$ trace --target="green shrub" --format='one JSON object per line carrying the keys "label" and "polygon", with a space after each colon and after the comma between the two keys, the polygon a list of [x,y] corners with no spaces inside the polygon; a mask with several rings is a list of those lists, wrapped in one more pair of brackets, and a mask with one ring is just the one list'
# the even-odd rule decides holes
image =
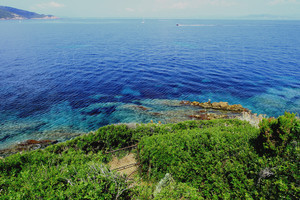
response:
{"label": "green shrub", "polygon": [[215,121],[191,121],[183,122],[175,124],[168,124],[164,125],[158,124],[139,124],[134,128],[129,128],[126,124],[116,125],[111,125],[99,128],[97,131],[86,134],[78,137],[72,140],[47,147],[48,151],[56,153],[61,153],[69,148],[73,148],[78,150],[82,150],[87,153],[90,152],[107,151],[116,149],[132,145],[137,143],[144,137],[155,135],[162,135],[182,130],[198,128],[220,127],[225,126],[233,126],[241,122],[235,121],[221,120]]}
{"label": "green shrub", "polygon": [[281,116],[276,119],[275,118],[263,119],[260,125],[260,134],[257,140],[257,149],[261,154],[265,154],[270,156],[281,155],[286,151],[286,147],[293,141],[297,143],[297,140],[299,143],[300,131],[300,121],[295,116],[295,114],[285,112],[284,116]]}
{"label": "green shrub", "polygon": [[[118,195],[118,199],[199,199],[203,198],[208,199],[297,199],[300,193],[299,180],[300,175],[299,164],[299,119],[295,118],[295,115],[287,113],[277,119],[263,120],[260,131],[245,122],[233,120],[188,121],[175,124],[142,124],[130,129],[127,125],[113,125],[100,128],[96,132],[87,134],[66,142],[52,145],[43,150],[19,153],[0,160],[0,199],[115,199]],[[103,164],[112,157],[103,152],[127,146],[138,143],[143,180],[136,182],[140,185],[129,189],[130,183],[126,183],[126,178],[108,170]],[[166,173],[170,173],[175,181],[157,190],[157,182],[163,178]],[[260,150],[255,149],[255,145],[249,141],[255,141]]]}
{"label": "green shrub", "polygon": [[[176,182],[185,183],[197,189],[198,195],[208,199],[295,199],[299,194],[299,176],[300,178],[299,161],[299,138],[294,137],[286,147],[284,157],[272,157],[260,156],[250,141],[255,140],[260,134],[259,130],[251,126],[247,123],[236,120],[226,120],[226,124],[219,120],[210,120],[211,126],[206,126],[199,128],[201,123],[185,122],[176,125],[179,129],[162,135],[154,135],[142,138],[139,144],[143,176],[152,180],[157,181],[163,178],[166,173],[171,173]],[[297,124],[290,130],[296,130]],[[189,124],[193,124],[192,128]]]}
{"label": "green shrub", "polygon": [[199,200],[204,199],[204,198],[200,196],[198,191],[197,190],[197,189],[187,185],[186,183],[178,183],[174,182],[176,183],[171,183],[171,184],[163,188],[153,199],[156,200],[171,200],[169,199],[178,200],[182,199],[195,200]]}
{"label": "green shrub", "polygon": [[[126,178],[108,170],[104,165],[100,164],[103,157],[101,153],[95,154],[86,154],[82,151],[77,151],[70,149],[61,154],[57,154],[42,150],[24,153],[25,154],[17,154],[6,158],[4,162],[1,161],[0,170],[0,189],[1,187],[0,199],[115,199],[118,195],[118,199],[128,199],[130,191],[126,182]],[[27,159],[23,162],[21,162],[25,158]]]}
{"label": "green shrub", "polygon": [[[214,198],[245,198],[250,195],[248,191],[254,187],[255,183],[255,171],[259,170],[256,161],[258,157],[254,150],[253,146],[250,145],[249,140],[257,137],[258,130],[246,123],[236,120],[227,120],[227,126],[221,126],[202,128],[193,128],[184,129],[182,125],[179,131],[162,135],[154,135],[150,137],[143,137],[139,145],[142,168],[144,176],[149,175],[156,180],[162,179],[166,173],[171,173],[177,182],[188,183],[199,190],[199,195],[209,199]],[[218,123],[221,121],[217,120],[210,123]]]}

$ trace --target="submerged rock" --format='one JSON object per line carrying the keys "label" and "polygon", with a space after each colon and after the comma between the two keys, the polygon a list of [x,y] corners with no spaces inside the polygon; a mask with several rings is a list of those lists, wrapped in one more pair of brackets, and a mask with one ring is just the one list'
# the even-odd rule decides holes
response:
{"label": "submerged rock", "polygon": [[155,116],[160,116],[164,114],[157,112],[156,112],[149,112],[149,114]]}
{"label": "submerged rock", "polygon": [[136,105],[137,108],[142,110],[145,111],[149,110],[151,109],[143,106],[138,105],[137,107]]}
{"label": "submerged rock", "polygon": [[145,106],[133,104],[131,104],[123,106],[123,108],[132,110],[137,111],[148,111],[152,109],[150,108]]}

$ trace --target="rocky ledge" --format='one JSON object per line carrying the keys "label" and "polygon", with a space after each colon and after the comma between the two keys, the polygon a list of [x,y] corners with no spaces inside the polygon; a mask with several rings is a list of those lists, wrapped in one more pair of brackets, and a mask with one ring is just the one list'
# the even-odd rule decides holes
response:
{"label": "rocky ledge", "polygon": [[229,105],[228,102],[217,102],[211,103],[210,101],[201,103],[202,102],[192,101],[194,102],[186,101],[181,101],[181,103],[179,104],[186,105],[197,106],[206,109],[211,109],[227,111],[238,112],[238,113],[247,112],[249,113],[251,111],[239,104]]}
{"label": "rocky ledge", "polygon": [[54,144],[58,142],[57,140],[26,140],[26,141],[18,143],[19,144],[14,145],[9,148],[0,150],[0,156],[6,157],[7,156],[16,153],[24,151],[35,150],[35,149],[44,148],[51,144]]}

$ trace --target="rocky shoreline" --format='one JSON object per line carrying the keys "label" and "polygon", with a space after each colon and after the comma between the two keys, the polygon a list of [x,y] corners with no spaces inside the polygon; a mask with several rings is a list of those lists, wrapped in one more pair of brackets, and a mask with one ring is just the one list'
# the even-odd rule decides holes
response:
{"label": "rocky shoreline", "polygon": [[211,109],[227,111],[231,111],[240,113],[243,112],[252,112],[249,109],[245,108],[241,105],[239,104],[229,105],[228,102],[217,102],[211,103],[211,101],[200,103],[202,102],[198,102],[194,101],[193,102],[187,101],[181,101],[181,104],[184,105],[189,105],[196,106],[207,109]]}
{"label": "rocky shoreline", "polygon": [[48,146],[52,144],[55,144],[59,142],[56,140],[27,140],[22,142],[21,142],[11,146],[11,147],[6,149],[0,150],[0,158],[8,156],[12,154],[14,154],[20,152],[34,150],[47,147]]}
{"label": "rocky shoreline", "polygon": [[[202,120],[225,119],[232,119],[236,118],[242,120],[248,121],[252,126],[258,127],[259,122],[266,116],[254,114],[248,109],[239,104],[229,105],[228,102],[210,102],[212,101],[205,102],[168,100],[161,100],[158,104],[167,106],[170,110],[157,111],[151,105],[140,105],[132,104],[124,105],[122,109],[130,110],[140,115],[146,115],[152,118],[151,123],[155,122],[162,123],[174,123],[182,121],[191,120]],[[11,146],[5,149],[0,149],[0,156],[5,157],[12,154],[19,152],[44,148],[49,145],[54,144],[60,141],[61,134],[67,134],[58,132],[57,134],[54,132],[45,137],[41,140],[29,139]],[[75,137],[82,134],[74,134],[73,136]],[[67,140],[74,137],[67,137]]]}

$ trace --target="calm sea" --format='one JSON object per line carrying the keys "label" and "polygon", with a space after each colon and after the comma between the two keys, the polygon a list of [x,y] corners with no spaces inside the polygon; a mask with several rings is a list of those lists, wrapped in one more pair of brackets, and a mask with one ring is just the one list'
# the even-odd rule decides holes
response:
{"label": "calm sea", "polygon": [[232,104],[240,104],[256,113],[277,117],[287,111],[300,113],[300,21],[260,21],[166,20],[139,20],[69,20],[64,19],[50,21],[44,20],[0,21],[0,149],[17,141],[46,138],[57,139],[66,139],[80,133],[91,131],[108,124],[127,122],[149,122],[153,117],[136,110],[137,106],[143,106],[158,112],[169,111],[173,109],[165,100],[226,101]]}

